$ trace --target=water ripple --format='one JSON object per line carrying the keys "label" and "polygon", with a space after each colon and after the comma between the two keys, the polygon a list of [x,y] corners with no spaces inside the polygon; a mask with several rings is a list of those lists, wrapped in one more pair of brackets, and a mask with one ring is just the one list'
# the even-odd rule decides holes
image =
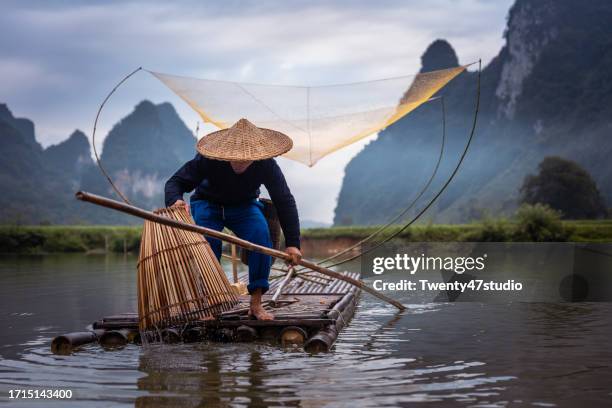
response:
{"label": "water ripple", "polygon": [[[37,260],[21,268],[31,268],[33,275],[25,278],[13,273],[14,268],[0,263],[0,272],[4,273],[0,297],[12,303],[27,301],[28,307],[17,312],[0,314],[0,324],[10,328],[3,333],[0,350],[0,402],[6,402],[9,389],[63,388],[72,390],[78,406],[105,406],[172,407],[221,406],[388,407],[423,403],[434,406],[504,407],[510,405],[552,406],[604,406],[612,397],[612,352],[607,345],[612,334],[609,318],[612,308],[610,304],[515,304],[507,305],[455,304],[409,304],[406,312],[399,314],[393,308],[365,295],[361,299],[354,318],[342,332],[331,353],[315,355],[262,343],[244,344],[209,343],[168,345],[131,346],[108,352],[93,344],[71,355],[57,356],[50,353],[49,344],[52,337],[60,333],[78,330],[102,315],[134,310],[133,260],[102,258],[98,261],[76,257],[67,262]],[[45,406],[64,406],[63,401],[45,401]],[[66,315],[58,316],[54,310],[66,310]]]}

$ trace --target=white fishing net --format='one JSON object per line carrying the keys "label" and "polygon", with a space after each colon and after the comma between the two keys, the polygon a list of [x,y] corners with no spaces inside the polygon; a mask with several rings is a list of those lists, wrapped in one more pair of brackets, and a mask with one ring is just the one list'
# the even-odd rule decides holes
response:
{"label": "white fishing net", "polygon": [[465,70],[466,65],[452,68],[399,77],[363,82],[323,86],[286,86],[257,84],[201,79],[172,75],[149,71],[191,106],[205,121],[222,129],[231,126],[241,118],[245,118],[260,127],[273,129],[284,133],[291,137],[294,143],[294,148],[283,156],[311,166],[323,157],[337,150],[383,129],[401,118],[428,100],[452,79]]}

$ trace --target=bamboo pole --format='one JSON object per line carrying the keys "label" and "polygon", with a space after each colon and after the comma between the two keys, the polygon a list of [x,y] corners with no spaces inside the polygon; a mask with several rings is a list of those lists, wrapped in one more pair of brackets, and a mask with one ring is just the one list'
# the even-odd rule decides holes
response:
{"label": "bamboo pole", "polygon": [[231,253],[233,281],[234,283],[238,283],[238,262],[236,246],[235,244],[231,244]]}
{"label": "bamboo pole", "polygon": [[291,267],[288,271],[283,280],[279,285],[274,295],[273,294],[272,302],[275,303],[281,295],[283,289],[287,283],[291,280],[294,273],[294,267]]}
{"label": "bamboo pole", "polygon": [[[77,199],[122,212],[161,224],[176,228],[201,234],[228,242],[249,250],[261,253],[291,262],[291,256],[284,252],[259,245],[228,234],[204,227],[193,224],[189,224],[167,218],[128,204],[90,193],[80,191],[75,194]],[[391,304],[400,310],[406,310],[405,306],[368,286],[360,280],[357,280],[316,264],[316,263],[303,259],[301,259],[298,264],[333,278],[344,281],[363,290],[384,301]]]}

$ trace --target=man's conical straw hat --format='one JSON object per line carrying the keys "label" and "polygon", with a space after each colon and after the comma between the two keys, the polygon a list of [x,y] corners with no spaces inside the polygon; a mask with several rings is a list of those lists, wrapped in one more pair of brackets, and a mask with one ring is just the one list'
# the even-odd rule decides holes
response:
{"label": "man's conical straw hat", "polygon": [[201,138],[197,144],[197,149],[199,153],[206,157],[218,160],[229,161],[250,161],[266,159],[281,155],[287,152],[292,148],[293,144],[292,140],[286,135],[280,132],[269,129],[259,128],[244,118],[236,122],[232,127],[211,133]]}

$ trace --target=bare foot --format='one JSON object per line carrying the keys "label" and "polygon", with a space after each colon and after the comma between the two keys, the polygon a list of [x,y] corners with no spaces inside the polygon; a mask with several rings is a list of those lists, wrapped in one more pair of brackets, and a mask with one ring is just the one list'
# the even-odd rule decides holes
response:
{"label": "bare foot", "polygon": [[274,320],[274,315],[263,308],[263,306],[259,305],[251,305],[251,307],[249,311],[249,316],[253,316],[258,320]]}
{"label": "bare foot", "polygon": [[251,295],[250,305],[249,316],[253,316],[259,320],[273,320],[274,318],[273,314],[270,313],[265,310],[262,304],[262,298],[263,294],[262,289],[258,288],[257,287]]}

